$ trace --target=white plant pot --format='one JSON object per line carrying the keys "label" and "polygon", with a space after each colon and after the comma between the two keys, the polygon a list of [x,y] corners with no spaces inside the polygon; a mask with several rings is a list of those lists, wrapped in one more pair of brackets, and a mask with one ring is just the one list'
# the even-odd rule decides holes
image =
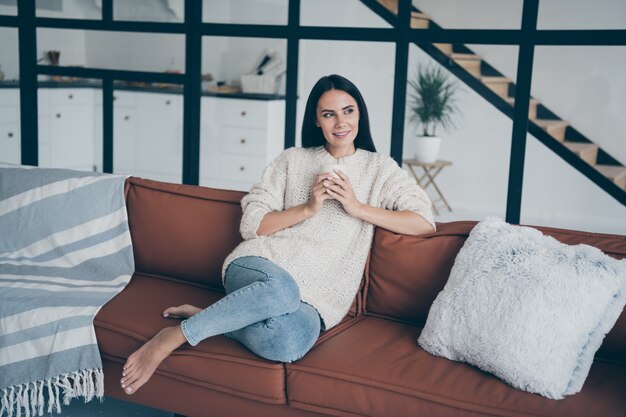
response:
{"label": "white plant pot", "polygon": [[419,136],[415,138],[415,143],[414,152],[415,158],[418,162],[427,163],[432,163],[436,162],[438,157],[441,145],[441,138],[436,136]]}

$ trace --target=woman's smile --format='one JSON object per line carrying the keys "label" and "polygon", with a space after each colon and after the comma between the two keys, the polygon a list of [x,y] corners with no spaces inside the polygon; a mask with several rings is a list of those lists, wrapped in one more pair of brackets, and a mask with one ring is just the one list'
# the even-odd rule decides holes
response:
{"label": "woman's smile", "polygon": [[346,130],[346,131],[337,132],[333,133],[334,136],[340,139],[347,137],[347,135],[351,132],[350,130]]}

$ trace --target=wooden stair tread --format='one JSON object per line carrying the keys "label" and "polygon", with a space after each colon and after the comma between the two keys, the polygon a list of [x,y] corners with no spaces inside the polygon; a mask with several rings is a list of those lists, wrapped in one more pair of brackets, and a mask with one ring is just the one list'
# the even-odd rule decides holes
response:
{"label": "wooden stair tread", "polygon": [[397,14],[398,10],[398,0],[378,0],[379,4],[380,3],[387,9],[394,14]]}
{"label": "wooden stair tread", "polygon": [[505,77],[491,76],[484,76],[480,78],[483,83],[502,83],[502,84],[511,82],[511,80]]}
{"label": "wooden stair tread", "polygon": [[544,129],[556,127],[564,127],[569,125],[569,122],[563,120],[555,119],[532,119],[530,120],[539,126]]}
{"label": "wooden stair tread", "polygon": [[[513,97],[509,97],[505,99],[507,102],[513,106],[514,106],[515,102],[515,98]],[[531,105],[535,105],[539,103],[540,102],[538,99],[534,98],[530,98],[530,103]]]}
{"label": "wooden stair tread", "polygon": [[453,50],[453,45],[449,43],[434,43],[433,45],[443,52],[447,54],[451,54]]}
{"label": "wooden stair tread", "polygon": [[430,20],[430,17],[426,14],[418,12],[412,11],[411,14],[411,18],[414,19],[425,19]]}
{"label": "wooden stair tread", "polygon": [[596,169],[608,178],[614,181],[621,179],[626,178],[626,167],[622,166],[610,165],[595,165]]}
{"label": "wooden stair tread", "polygon": [[567,147],[574,152],[578,153],[581,152],[594,151],[598,150],[599,146],[597,144],[589,143],[575,142],[571,142],[565,141],[567,142],[562,143]]}
{"label": "wooden stair tread", "polygon": [[457,60],[476,61],[480,61],[482,60],[481,56],[474,54],[456,53],[452,53],[449,55],[452,59]]}

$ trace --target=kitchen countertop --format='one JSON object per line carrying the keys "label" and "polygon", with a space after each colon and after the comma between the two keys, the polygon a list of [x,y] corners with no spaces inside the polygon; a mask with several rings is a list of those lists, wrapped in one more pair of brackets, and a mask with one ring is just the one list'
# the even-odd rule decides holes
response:
{"label": "kitchen countertop", "polygon": [[[182,94],[182,86],[174,85],[161,86],[149,85],[131,85],[115,84],[113,90],[171,94]],[[286,96],[277,94],[267,94],[245,93],[240,92],[236,93],[222,93],[202,91],[200,96],[218,97],[254,100],[284,100]],[[97,81],[92,82],[80,81],[38,81],[38,88],[92,88],[97,89],[101,88],[101,83]],[[16,79],[9,81],[0,81],[0,89],[15,88],[19,88],[20,84]]]}

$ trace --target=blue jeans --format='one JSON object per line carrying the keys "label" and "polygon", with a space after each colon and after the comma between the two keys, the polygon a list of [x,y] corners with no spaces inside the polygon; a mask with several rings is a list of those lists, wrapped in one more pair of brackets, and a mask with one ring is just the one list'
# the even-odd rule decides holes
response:
{"label": "blue jeans", "polygon": [[189,343],[194,346],[204,339],[221,334],[238,341],[256,354],[266,359],[283,362],[291,362],[301,358],[305,353],[309,351],[319,337],[321,325],[320,317],[316,309],[300,300],[299,288],[289,273],[272,262],[260,257],[249,256],[238,258],[232,261],[227,268],[224,281],[226,296],[195,315],[183,321],[181,325],[183,333]]}

